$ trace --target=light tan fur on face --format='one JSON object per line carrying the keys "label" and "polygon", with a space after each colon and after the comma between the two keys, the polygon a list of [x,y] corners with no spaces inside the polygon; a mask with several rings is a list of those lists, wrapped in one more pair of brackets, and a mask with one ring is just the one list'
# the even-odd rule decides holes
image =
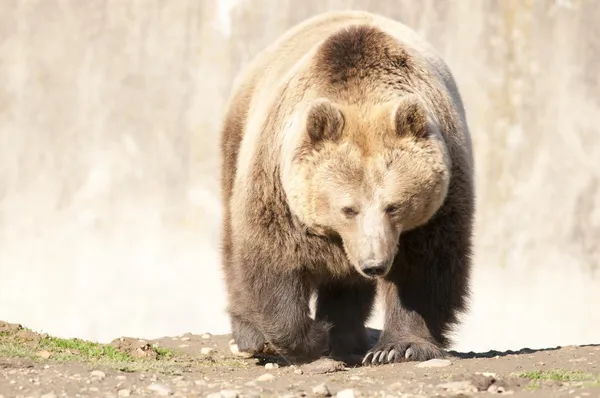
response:
{"label": "light tan fur on face", "polygon": [[[435,124],[428,118],[425,105],[414,95],[408,94],[398,99],[366,108],[339,104],[321,98],[309,105],[303,116],[295,118],[295,128],[299,129],[294,155],[286,165],[286,191],[292,209],[313,232],[325,235],[333,233],[341,237],[350,262],[360,273],[362,265],[368,262],[385,263],[389,270],[397,250],[398,240],[402,231],[408,231],[427,222],[442,204],[448,188],[450,163],[448,153]],[[322,127],[316,137],[314,131]]]}

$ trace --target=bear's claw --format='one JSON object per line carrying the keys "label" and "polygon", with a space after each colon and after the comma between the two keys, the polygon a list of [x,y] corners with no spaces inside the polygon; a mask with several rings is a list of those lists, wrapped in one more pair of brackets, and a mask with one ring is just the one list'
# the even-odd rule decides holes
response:
{"label": "bear's claw", "polygon": [[409,361],[425,361],[434,358],[440,358],[445,355],[439,348],[432,344],[427,342],[423,343],[404,342],[393,344],[378,344],[364,356],[362,363],[364,366]]}

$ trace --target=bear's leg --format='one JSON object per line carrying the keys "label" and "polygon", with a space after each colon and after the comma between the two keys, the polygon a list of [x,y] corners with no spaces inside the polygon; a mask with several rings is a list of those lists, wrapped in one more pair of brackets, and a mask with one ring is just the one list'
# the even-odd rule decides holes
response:
{"label": "bear's leg", "polygon": [[373,364],[411,360],[422,361],[445,356],[444,349],[449,346],[450,340],[447,335],[453,325],[457,323],[457,316],[466,309],[469,289],[471,242],[471,223],[469,211],[453,211],[447,208],[443,213],[427,224],[400,237],[400,251],[389,275],[378,283],[384,297],[386,309],[384,328],[378,344],[365,355],[363,364]]}
{"label": "bear's leg", "polygon": [[[329,326],[325,322],[315,321],[310,317],[309,299],[312,292],[312,287],[304,271],[299,269],[278,271],[274,268],[267,270],[262,267],[252,267],[247,264],[244,268],[245,272],[241,272],[236,275],[243,279],[243,283],[237,284],[238,291],[242,300],[238,300],[235,306],[231,306],[231,313],[232,319],[242,319],[247,322],[237,324],[239,328],[239,336],[248,339],[251,348],[262,342],[255,331],[260,331],[269,348],[293,364],[312,362],[325,354],[328,346],[328,336]],[[263,256],[269,251],[262,251]]]}
{"label": "bear's leg", "polygon": [[249,322],[238,316],[232,316],[231,318],[232,336],[235,343],[240,351],[254,355],[263,353],[264,346],[266,341],[262,333],[254,326]]}
{"label": "bear's leg", "polygon": [[373,281],[362,278],[356,280],[346,281],[329,281],[318,288],[315,319],[327,322],[332,325],[329,335],[330,347],[330,357],[350,363],[355,363],[357,358],[361,359],[368,349],[368,345],[365,324],[371,313],[374,301],[376,285]]}

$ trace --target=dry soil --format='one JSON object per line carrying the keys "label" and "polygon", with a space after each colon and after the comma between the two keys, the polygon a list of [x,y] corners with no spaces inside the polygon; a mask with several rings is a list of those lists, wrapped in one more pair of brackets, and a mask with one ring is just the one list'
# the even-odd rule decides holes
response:
{"label": "dry soil", "polygon": [[[121,337],[106,345],[74,339],[61,339],[34,332],[19,325],[0,322],[0,398],[17,397],[101,397],[154,396],[230,398],[239,397],[313,397],[336,396],[341,398],[362,397],[484,397],[498,394],[519,397],[600,397],[600,346],[572,346],[538,350],[525,349],[515,352],[458,353],[450,352],[447,360],[436,360],[423,363],[409,362],[368,367],[346,367],[339,363],[324,360],[298,367],[285,365],[272,358],[244,358],[232,352],[229,335],[189,334],[152,340]],[[379,331],[371,329],[372,339],[376,339]]]}

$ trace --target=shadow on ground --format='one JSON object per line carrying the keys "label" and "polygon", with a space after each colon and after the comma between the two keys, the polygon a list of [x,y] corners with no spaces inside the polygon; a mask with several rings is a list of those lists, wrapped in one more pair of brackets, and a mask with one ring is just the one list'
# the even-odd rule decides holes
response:
{"label": "shadow on ground", "polygon": [[[525,348],[518,350],[512,350],[502,351],[492,350],[485,352],[461,352],[450,350],[446,352],[451,356],[462,359],[487,358],[500,357],[511,355],[532,354],[537,352],[552,351],[558,350],[562,348],[562,346],[558,346],[554,347],[537,349]],[[373,345],[377,342],[381,334],[381,329],[367,328],[367,332],[371,343]],[[578,345],[575,347],[598,347],[600,344],[588,344],[586,345]]]}

